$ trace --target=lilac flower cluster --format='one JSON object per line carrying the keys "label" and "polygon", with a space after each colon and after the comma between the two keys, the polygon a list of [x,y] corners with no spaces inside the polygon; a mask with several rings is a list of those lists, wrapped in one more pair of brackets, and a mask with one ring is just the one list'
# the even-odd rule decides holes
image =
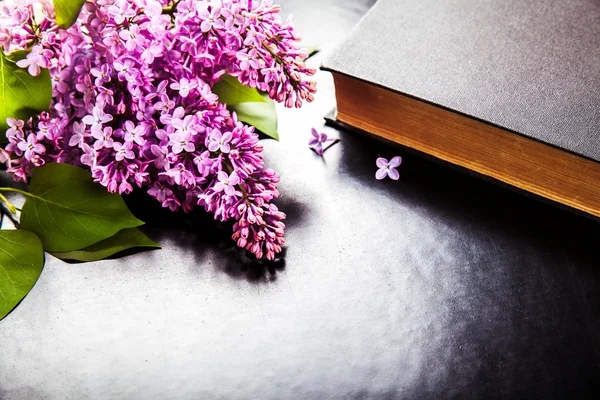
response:
{"label": "lilac flower cluster", "polygon": [[212,92],[212,87],[225,73],[236,77],[241,83],[268,93],[271,98],[290,107],[300,107],[304,101],[312,101],[316,87],[305,78],[316,73],[301,61],[308,54],[297,46],[298,38],[290,22],[281,21],[278,8],[269,0],[94,0],[86,3],[77,23],[67,30],[58,28],[51,0],[8,0],[0,3],[0,46],[6,54],[19,50],[31,50],[18,65],[36,76],[42,67],[49,69],[53,84],[53,98],[50,110],[27,121],[9,119],[8,144],[0,155],[15,179],[26,181],[33,168],[48,162],[68,163],[90,169],[95,180],[112,192],[129,193],[134,186],[147,188],[148,193],[170,209],[189,211],[199,204],[222,221],[236,219],[232,239],[259,258],[273,259],[284,243],[284,215],[271,201],[278,197],[278,174],[264,166],[262,148],[253,127],[242,124]]}

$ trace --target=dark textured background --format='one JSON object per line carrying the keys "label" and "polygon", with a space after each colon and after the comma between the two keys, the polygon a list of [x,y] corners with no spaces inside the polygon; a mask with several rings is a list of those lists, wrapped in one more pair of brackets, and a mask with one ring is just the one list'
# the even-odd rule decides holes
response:
{"label": "dark textured background", "polygon": [[[163,249],[90,264],[66,264],[49,256],[41,279],[20,306],[0,324],[0,399],[298,399],[552,398],[594,394],[600,390],[600,299],[599,224],[406,153],[402,149],[331,128],[324,130],[343,139],[320,158],[306,148],[311,126],[322,126],[322,117],[335,104],[331,76],[323,72],[318,75],[320,92],[315,103],[301,110],[280,110],[281,142],[265,141],[267,163],[282,174],[280,206],[288,215],[286,254],[273,264],[252,263],[230,245],[229,227],[216,224],[200,212],[186,217],[162,211],[143,196],[128,199],[137,214],[149,222],[146,232],[163,245]],[[345,35],[373,1],[283,1],[284,13],[293,12],[308,45],[319,44],[325,52]],[[388,157],[404,155],[400,182],[374,180],[376,156]],[[310,61],[318,67],[323,53]]]}

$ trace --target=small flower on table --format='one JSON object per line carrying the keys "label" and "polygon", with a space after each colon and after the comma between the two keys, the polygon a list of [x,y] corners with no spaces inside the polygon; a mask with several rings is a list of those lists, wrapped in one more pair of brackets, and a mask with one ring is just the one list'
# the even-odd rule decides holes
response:
{"label": "small flower on table", "polygon": [[396,169],[401,164],[402,160],[401,156],[396,156],[389,161],[389,163],[387,159],[381,157],[376,160],[376,164],[379,169],[377,170],[376,175],[376,180],[383,180],[386,176],[393,180],[399,180],[400,175]]}
{"label": "small flower on table", "polygon": [[333,144],[341,140],[337,138],[330,138],[324,133],[319,133],[315,128],[311,128],[311,133],[313,137],[309,141],[309,147],[313,150],[320,156],[322,156],[324,151],[331,146],[325,147],[323,146],[328,142],[333,142]]}

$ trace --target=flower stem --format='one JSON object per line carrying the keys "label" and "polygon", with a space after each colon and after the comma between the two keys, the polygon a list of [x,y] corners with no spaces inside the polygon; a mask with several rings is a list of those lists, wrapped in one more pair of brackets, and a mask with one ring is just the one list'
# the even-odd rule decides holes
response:
{"label": "flower stem", "polygon": [[176,12],[176,8],[180,0],[178,0],[171,3],[166,7],[165,7],[162,9],[163,13],[167,14],[171,17],[173,17],[175,12]]}
{"label": "flower stem", "polygon": [[0,202],[1,200],[5,204],[8,209],[12,214],[16,214],[18,209],[3,195],[0,192]]}
{"label": "flower stem", "polygon": [[295,89],[297,86],[297,81],[293,79],[286,67],[284,60],[271,49],[266,41],[262,41],[261,43],[264,49],[266,49],[276,61],[277,63],[283,67],[284,74],[287,76],[290,81],[290,82]]}
{"label": "flower stem", "polygon": [[30,193],[19,189],[7,187],[0,187],[0,192],[14,192],[22,194],[28,197],[36,198],[40,198]]}

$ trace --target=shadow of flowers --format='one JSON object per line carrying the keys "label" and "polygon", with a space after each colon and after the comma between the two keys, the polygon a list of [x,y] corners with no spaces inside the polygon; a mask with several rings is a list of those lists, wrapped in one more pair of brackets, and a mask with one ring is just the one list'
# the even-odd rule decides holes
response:
{"label": "shadow of flowers", "polygon": [[[174,213],[167,209],[162,208],[159,203],[141,191],[137,191],[124,197],[127,204],[136,217],[146,222],[142,230],[151,238],[159,243],[172,242],[182,249],[191,250],[194,256],[195,265],[202,265],[211,264],[218,270],[235,279],[244,279],[250,282],[266,282],[276,280],[277,272],[285,269],[285,260],[286,248],[273,260],[257,259],[247,251],[238,247],[231,238],[233,222],[229,221],[225,222],[215,221],[211,214],[207,213],[200,209],[190,213]],[[134,249],[133,251],[120,253],[119,256],[140,252]]]}

